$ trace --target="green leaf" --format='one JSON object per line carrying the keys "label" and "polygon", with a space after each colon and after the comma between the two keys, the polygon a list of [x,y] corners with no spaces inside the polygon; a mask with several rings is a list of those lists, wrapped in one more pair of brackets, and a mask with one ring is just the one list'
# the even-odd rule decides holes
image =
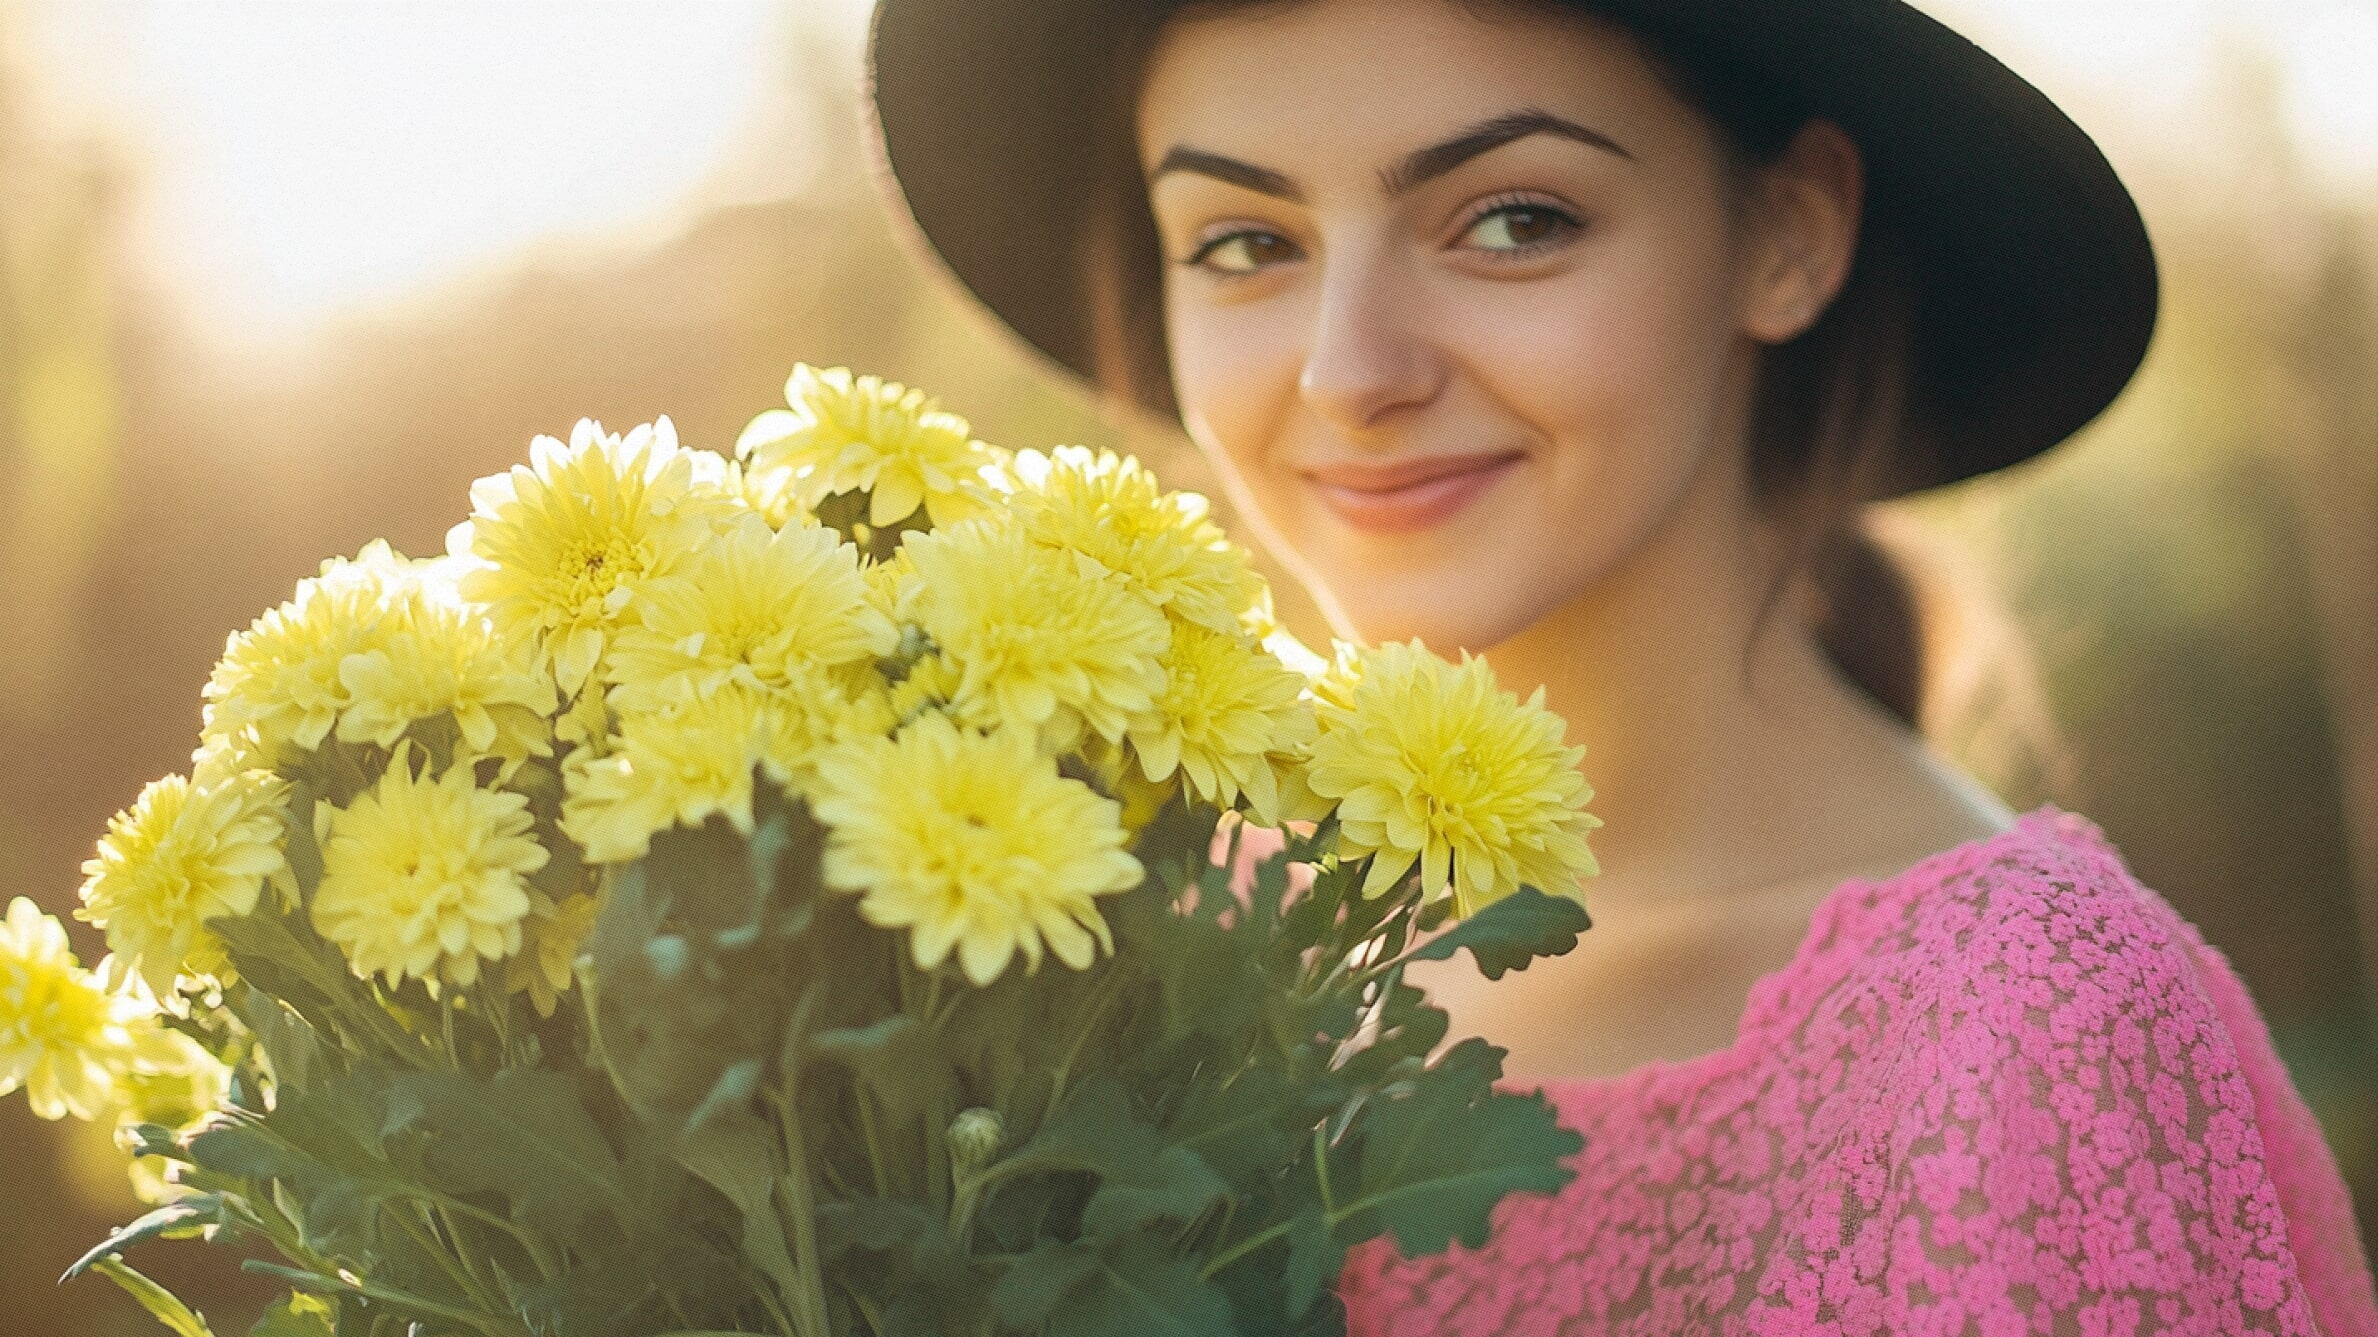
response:
{"label": "green leaf", "polygon": [[1163,1043],[1169,1044],[1187,1037],[1209,1037],[1224,1045],[1248,1031],[1274,987],[1265,974],[1261,962],[1247,944],[1210,921],[1167,914],[1141,944],[1162,988]]}
{"label": "green leaf", "polygon": [[1456,1045],[1412,1082],[1408,1095],[1369,1101],[1353,1126],[1361,1139],[1351,1201],[1340,1213],[1352,1241],[1392,1232],[1407,1257],[1437,1252],[1456,1239],[1472,1249],[1484,1245],[1495,1204],[1511,1191],[1555,1192],[1574,1176],[1562,1161],[1582,1147],[1582,1137],[1561,1124],[1542,1095],[1494,1092],[1503,1051],[1474,1036]]}
{"label": "green leaf", "polygon": [[1044,1240],[1011,1264],[994,1283],[988,1297],[992,1311],[1007,1327],[1034,1331],[1045,1326],[1056,1308],[1101,1265],[1097,1252],[1079,1243]]}
{"label": "green leaf", "polygon": [[1137,1337],[1237,1337],[1228,1301],[1221,1289],[1201,1278],[1195,1261],[1170,1255],[1156,1240],[1136,1235],[1098,1263],[1053,1309],[1046,1330],[1048,1337],[1110,1337],[1127,1333]]}
{"label": "green leaf", "polygon": [[103,1258],[93,1263],[90,1270],[107,1277],[128,1293],[148,1312],[180,1337],[214,1337],[204,1319],[161,1285],[114,1258]]}
{"label": "green leaf", "polygon": [[223,1202],[218,1194],[196,1194],[161,1206],[112,1231],[107,1239],[87,1252],[58,1278],[60,1284],[72,1279],[105,1258],[119,1254],[137,1243],[174,1231],[218,1223]]}
{"label": "green leaf", "polygon": [[1526,888],[1494,902],[1412,953],[1413,961],[1449,960],[1462,947],[1470,949],[1482,974],[1491,981],[1508,971],[1524,969],[1535,958],[1562,955],[1574,949],[1579,935],[1590,927],[1590,918],[1581,902],[1566,896],[1549,896],[1534,888]]}
{"label": "green leaf", "polygon": [[1424,990],[1396,979],[1388,987],[1367,1044],[1344,1060],[1337,1070],[1338,1075],[1358,1089],[1374,1089],[1417,1075],[1447,1034],[1450,1020],[1444,1011],[1429,1004]]}
{"label": "green leaf", "polygon": [[137,1123],[123,1133],[127,1141],[126,1154],[133,1156],[157,1156],[186,1163],[189,1159],[186,1149],[182,1147],[172,1129],[153,1123]]}
{"label": "green leaf", "polygon": [[1160,1220],[1190,1221],[1229,1194],[1228,1185],[1194,1152],[1178,1145],[1166,1147],[1145,1165],[1127,1174],[1107,1176],[1085,1209],[1084,1225],[1089,1232],[1112,1236],[1122,1234],[1148,1222]]}
{"label": "green leaf", "polygon": [[890,1198],[868,1197],[845,1201],[822,1202],[816,1212],[821,1255],[829,1260],[851,1251],[887,1252],[933,1233],[939,1225],[920,1203]]}
{"label": "green leaf", "polygon": [[425,1134],[424,1161],[448,1192],[464,1194],[493,1189],[511,1200],[514,1217],[563,1238],[592,1216],[607,1210],[624,1223],[635,1215],[620,1186],[622,1176],[617,1157],[564,1075],[544,1070],[507,1069],[488,1079],[434,1072],[407,1074],[397,1084],[421,1104],[418,1126]]}
{"label": "green leaf", "polygon": [[774,1282],[781,1294],[797,1294],[799,1278],[773,1194],[781,1172],[777,1131],[747,1109],[719,1109],[678,1137],[673,1153],[680,1164],[719,1191],[735,1207],[741,1219],[741,1249],[746,1260]]}
{"label": "green leaf", "polygon": [[227,1006],[252,1033],[265,1056],[274,1085],[301,1089],[310,1085],[321,1062],[320,1047],[315,1030],[289,1006],[244,980],[227,991]]}
{"label": "green leaf", "polygon": [[815,1033],[808,1041],[809,1053],[844,1066],[887,1112],[899,1118],[921,1118],[927,1111],[945,1107],[951,1082],[950,1066],[932,1029],[907,1014],[894,1014],[863,1027],[829,1029]]}
{"label": "green leaf", "polygon": [[756,1318],[760,1308],[752,1276],[704,1237],[712,1231],[687,1228],[695,1220],[717,1225],[711,1212],[699,1217],[674,1215],[651,1222],[667,1233],[641,1238],[625,1233],[598,1238],[583,1234],[571,1242],[572,1263],[551,1277],[502,1275],[505,1306],[527,1332],[555,1337],[643,1337],[659,1328],[681,1325],[696,1328],[732,1329],[746,1326],[746,1313]]}
{"label": "green leaf", "polygon": [[208,1127],[188,1143],[189,1158],[202,1169],[253,1182],[282,1178],[296,1178],[322,1168],[319,1162],[289,1147],[261,1127],[241,1123]]}
{"label": "green leaf", "polygon": [[1343,1264],[1345,1250],[1331,1235],[1325,1216],[1317,1204],[1308,1207],[1292,1220],[1287,1235],[1288,1253],[1283,1275],[1286,1313],[1292,1317],[1304,1314],[1321,1295],[1324,1286],[1334,1279]]}
{"label": "green leaf", "polygon": [[1214,1171],[1236,1186],[1262,1183],[1296,1159],[1306,1136],[1286,1130],[1297,1114],[1287,1077],[1275,1067],[1253,1065],[1228,1082],[1202,1081],[1188,1083],[1165,1136],[1198,1153]]}
{"label": "green leaf", "polygon": [[1197,1153],[1179,1145],[1167,1145],[1158,1131],[1134,1117],[1120,1083],[1103,1074],[1083,1082],[1069,1102],[1014,1158],[1024,1167],[1079,1170],[1099,1176],[1101,1183],[1085,1210],[1084,1224],[1091,1233],[1111,1236],[1126,1233],[1153,1219],[1190,1220],[1227,1195],[1230,1188]]}

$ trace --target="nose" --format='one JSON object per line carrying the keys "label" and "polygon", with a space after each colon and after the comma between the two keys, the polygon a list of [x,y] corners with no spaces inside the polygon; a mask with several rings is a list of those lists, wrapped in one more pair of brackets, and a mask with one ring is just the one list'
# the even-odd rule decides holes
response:
{"label": "nose", "polygon": [[1322,278],[1305,361],[1298,381],[1301,397],[1315,414],[1350,439],[1376,430],[1394,409],[1428,403],[1442,388],[1446,363],[1441,351],[1427,335],[1416,291],[1399,276],[1391,259],[1369,258],[1341,262]]}

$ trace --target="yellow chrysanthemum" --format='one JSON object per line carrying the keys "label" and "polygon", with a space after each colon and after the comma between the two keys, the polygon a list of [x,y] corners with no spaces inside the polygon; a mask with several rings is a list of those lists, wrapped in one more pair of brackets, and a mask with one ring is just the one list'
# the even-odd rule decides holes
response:
{"label": "yellow chrysanthemum", "polygon": [[1088,555],[1125,578],[1139,593],[1173,617],[1219,633],[1237,632],[1251,620],[1269,617],[1261,580],[1244,553],[1208,518],[1208,501],[1194,492],[1164,492],[1153,475],[1133,457],[1068,445],[1049,453],[1019,451],[1008,467],[1017,484],[1007,503],[1036,542]]}
{"label": "yellow chrysanthemum", "polygon": [[893,694],[869,666],[847,666],[843,672],[817,675],[813,686],[795,688],[766,697],[760,706],[759,757],[763,772],[781,788],[804,793],[822,750],[854,737],[889,736],[903,717],[895,713]]}
{"label": "yellow chrysanthemum", "polygon": [[70,951],[63,925],[22,896],[13,899],[0,926],[0,1097],[23,1087],[33,1112],[43,1119],[94,1118],[118,1098],[120,1082],[132,1074],[159,1070],[183,1061],[190,1044],[157,1023],[153,1006],[133,992],[106,988],[97,974],[81,969]]}
{"label": "yellow chrysanthemum", "polygon": [[614,630],[633,618],[631,604],[639,584],[675,570],[745,505],[726,489],[723,458],[709,452],[680,449],[670,420],[664,417],[619,437],[591,420],[579,420],[567,445],[547,435],[533,439],[531,464],[477,480],[471,490],[473,514],[447,534],[448,554],[469,563],[459,582],[463,596],[482,605],[505,634],[527,634],[564,695],[576,695],[598,666]]}
{"label": "yellow chrysanthemum", "polygon": [[771,409],[756,416],[739,436],[735,453],[745,466],[749,489],[789,488],[800,505],[811,510],[829,496],[860,490],[869,492],[868,524],[879,528],[906,520],[922,505],[936,527],[979,513],[993,494],[983,470],[1000,462],[1000,452],[972,438],[967,420],[943,410],[922,391],[843,368],[822,369],[798,363],[786,382],[787,409]]}
{"label": "yellow chrysanthemum", "polygon": [[888,687],[883,696],[894,725],[903,723],[924,711],[946,709],[957,694],[962,684],[962,672],[947,655],[931,654],[922,657],[909,666],[904,676]]}
{"label": "yellow chrysanthemum", "polygon": [[1161,658],[1170,642],[1170,624],[1158,609],[1120,577],[1089,557],[1036,544],[1015,525],[988,519],[910,536],[904,547],[914,575],[901,593],[900,615],[918,626],[948,661],[957,678],[950,707],[964,722],[986,729],[1009,723],[1037,731],[1045,750],[1066,751],[1086,730],[1109,742],[1121,740],[1131,718],[1153,709],[1164,682]]}
{"label": "yellow chrysanthemum", "polygon": [[94,857],[83,862],[80,917],[105,929],[110,949],[125,969],[140,976],[157,996],[171,998],[178,976],[220,976],[227,968],[220,940],[204,923],[211,918],[244,915],[254,909],[266,883],[287,875],[284,855],[286,783],[266,771],[226,771],[210,780],[170,775],[147,784],[130,807],[112,817]]}
{"label": "yellow chrysanthemum", "polygon": [[527,992],[539,1016],[549,1016],[575,982],[575,962],[600,913],[600,899],[594,894],[581,892],[568,895],[558,901],[532,889],[532,911],[524,926],[524,947],[506,963],[506,987],[514,993]]}
{"label": "yellow chrysanthemum", "polygon": [[373,646],[343,659],[338,676],[350,699],[335,731],[340,741],[392,747],[414,721],[451,715],[464,749],[475,755],[501,758],[505,780],[529,757],[552,755],[551,716],[558,702],[551,674],[541,671],[526,636],[503,637],[483,613],[463,601],[447,580],[418,571],[401,598],[391,598],[390,618]]}
{"label": "yellow chrysanthemum", "polygon": [[619,631],[606,666],[610,705],[621,714],[658,710],[736,686],[780,697],[796,707],[821,673],[891,653],[898,638],[891,619],[872,602],[856,549],[832,530],[807,523],[774,531],[758,515],[746,514],[673,575],[649,581],[639,597],[638,625]]}
{"label": "yellow chrysanthemum", "polygon": [[1304,750],[1312,740],[1315,723],[1302,698],[1307,679],[1282,665],[1242,632],[1212,632],[1200,626],[1175,623],[1165,661],[1165,684],[1154,709],[1133,719],[1128,735],[1146,778],[1160,781],[1180,770],[1195,796],[1225,808],[1236,805],[1243,794],[1256,821],[1273,826],[1281,819],[1277,758]]}
{"label": "yellow chrysanthemum", "polygon": [[403,746],[379,781],[341,810],[319,802],[314,819],[322,856],[322,874],[310,907],[313,926],[341,948],[357,976],[381,975],[391,986],[408,977],[465,988],[477,981],[483,963],[503,960],[518,952],[531,903],[526,878],[547,863],[550,854],[531,835],[533,820],[523,794],[479,787],[468,765],[452,765],[435,778],[411,764],[416,748]]}
{"label": "yellow chrysanthemum", "polygon": [[1182,790],[1182,772],[1178,766],[1163,779],[1150,779],[1130,748],[1089,739],[1073,756],[1090,769],[1100,790],[1120,803],[1120,821],[1126,832],[1135,837]]}
{"label": "yellow chrysanthemum", "polygon": [[815,518],[802,502],[793,485],[792,470],[788,468],[754,469],[740,459],[727,459],[724,487],[773,527],[780,528],[799,523],[815,523]]}
{"label": "yellow chrysanthemum", "polygon": [[1564,722],[1543,707],[1541,688],[1524,704],[1497,687],[1485,661],[1466,656],[1457,668],[1414,643],[1383,646],[1342,662],[1340,677],[1320,693],[1320,730],[1306,779],[1315,793],[1338,802],[1340,858],[1372,857],[1363,892],[1375,896],[1397,883],[1418,861],[1423,895],[1436,896],[1450,883],[1456,913],[1465,916],[1527,884],[1551,894],[1574,893],[1576,880],[1598,870],[1584,836],[1601,821],[1582,810],[1592,791],[1575,766],[1585,749],[1563,745]]}
{"label": "yellow chrysanthemum", "polygon": [[1036,970],[1044,949],[1078,970],[1113,939],[1094,898],[1138,885],[1144,870],[1127,848],[1117,803],[1062,775],[1024,731],[1004,729],[985,734],[959,728],[944,715],[927,713],[892,738],[855,740],[830,751],[820,760],[814,812],[828,830],[821,875],[830,887],[860,895],[860,914],[878,927],[910,929],[913,958],[921,969],[934,969],[954,952],[965,975],[978,986],[994,981],[1018,952]]}
{"label": "yellow chrysanthemum", "polygon": [[348,658],[375,650],[401,618],[401,604],[410,579],[410,563],[377,539],[353,559],[329,558],[316,576],[301,581],[291,599],[257,618],[248,629],[232,634],[202,693],[205,699],[202,743],[234,769],[272,769],[284,763],[291,751],[317,749],[336,726],[353,698],[341,672]]}
{"label": "yellow chrysanthemum", "polygon": [[771,721],[758,695],[744,688],[729,688],[667,710],[624,716],[612,749],[602,756],[585,749],[574,750],[564,762],[563,832],[582,847],[589,863],[612,863],[643,857],[653,834],[679,825],[699,826],[713,814],[724,815],[744,835],[753,831],[753,778]]}
{"label": "yellow chrysanthemum", "polygon": [[159,1206],[189,1192],[171,1182],[174,1163],[164,1156],[136,1154],[141,1143],[128,1135],[140,1125],[157,1125],[181,1134],[222,1108],[229,1097],[230,1070],[190,1036],[151,1022],[140,1025],[151,1052],[147,1058],[118,1073],[115,1088],[118,1147],[126,1152],[126,1174],[138,1199]]}

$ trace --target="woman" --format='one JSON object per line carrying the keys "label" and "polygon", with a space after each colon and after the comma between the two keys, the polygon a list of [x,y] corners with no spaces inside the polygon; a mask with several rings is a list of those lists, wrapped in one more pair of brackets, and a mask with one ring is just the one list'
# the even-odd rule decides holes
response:
{"label": "woman", "polygon": [[2095,825],[2050,805],[2019,815],[1924,744],[1906,596],[1855,519],[1862,503],[2004,467],[2065,439],[2113,400],[2141,359],[2156,315],[2155,264],[2133,203],[2086,135],[2004,66],[1897,0],[1281,0],[1117,5],[1086,0],[880,0],[870,56],[879,150],[926,243],[993,313],[1118,400],[1179,419],[1215,464],[1239,511],[1345,635],[1483,652],[1507,686],[1540,685],[1589,749],[1599,817],[1595,931],[1575,954],[1485,987],[1443,971],[1424,980],[1463,1030],[1491,1037],[1588,1139],[1562,1195],[1506,1202],[1487,1248],[1411,1262],[1381,1242],[1356,1255],[1340,1285],[1356,1333],[2375,1333],[2378,1309],[2336,1167],[2227,963],[2130,874]]}

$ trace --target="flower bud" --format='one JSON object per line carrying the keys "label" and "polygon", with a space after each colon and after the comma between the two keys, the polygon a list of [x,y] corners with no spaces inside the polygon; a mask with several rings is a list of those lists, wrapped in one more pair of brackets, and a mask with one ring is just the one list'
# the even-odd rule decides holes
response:
{"label": "flower bud", "polygon": [[977,1106],[960,1111],[951,1122],[947,1132],[947,1139],[952,1158],[953,1177],[964,1178],[977,1173],[996,1157],[1004,1144],[1004,1123],[997,1111]]}

